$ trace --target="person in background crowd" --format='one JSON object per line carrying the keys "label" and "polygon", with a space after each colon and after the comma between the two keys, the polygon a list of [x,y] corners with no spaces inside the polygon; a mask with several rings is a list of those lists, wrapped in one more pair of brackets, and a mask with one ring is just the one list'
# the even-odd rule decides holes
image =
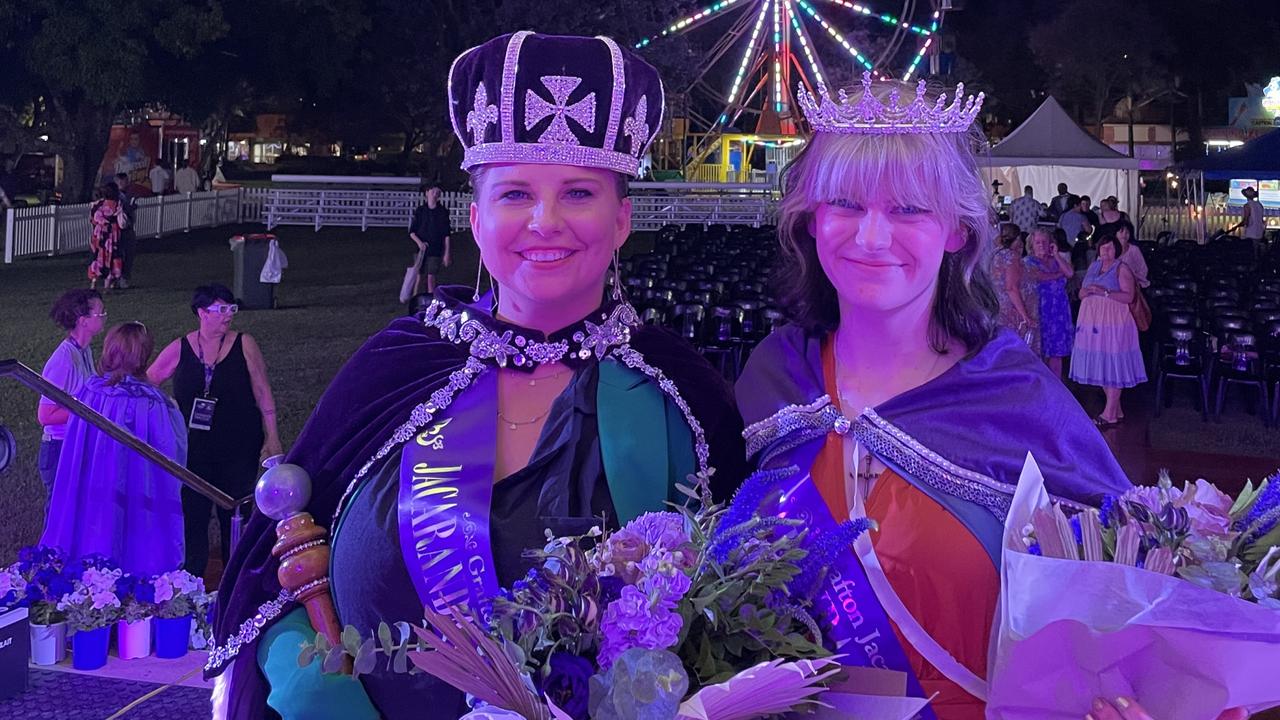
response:
{"label": "person in background crowd", "polygon": [[117,286],[123,289],[127,289],[131,280],[131,275],[137,249],[136,240],[135,223],[137,210],[136,199],[129,177],[126,173],[118,173],[115,177],[115,183],[118,190],[120,206],[126,217],[127,224],[120,232],[120,251],[122,264],[120,281]]}
{"label": "person in background crowd", "polygon": [[992,283],[999,305],[997,323],[1014,331],[1017,336],[1022,339],[1035,354],[1040,355],[1039,302],[1036,293],[1036,282],[1026,270],[1023,260],[1025,243],[1020,236],[1001,236],[1001,249],[996,252],[991,261],[991,272]]}
{"label": "person in background crowd", "polygon": [[1098,213],[1093,210],[1091,196],[1084,195],[1080,198],[1084,207],[1083,211],[1091,227],[1096,228],[1100,225],[1100,218]]}
{"label": "person in background crowd", "polygon": [[90,245],[92,253],[91,261],[87,271],[91,289],[96,289],[98,280],[103,279],[103,290],[121,286],[123,267],[120,242],[122,230],[128,227],[128,218],[120,203],[118,189],[114,183],[109,183],[100,189],[100,197],[90,206],[91,220],[91,232]]}
{"label": "person in background crowd", "polygon": [[1128,214],[1118,209],[1118,198],[1111,196],[1100,200],[1100,212],[1098,217],[1102,224],[1111,224],[1118,223],[1122,221],[1128,221]]}
{"label": "person in background crowd", "polygon": [[440,268],[451,266],[451,228],[448,208],[440,201],[441,189],[437,186],[423,186],[425,202],[415,210],[410,229],[410,237],[418,248],[419,263],[418,267],[419,277],[415,290],[415,294],[425,291],[428,295],[434,293]]}
{"label": "person in background crowd", "polygon": [[[199,320],[197,329],[170,343],[159,355],[146,374],[156,386],[173,376],[173,393],[188,427],[188,468],[234,498],[244,497],[252,491],[260,461],[283,453],[276,422],[276,408],[261,350],[252,336],[229,329],[238,307],[229,288],[215,284],[196,288],[190,308]],[[212,501],[185,487],[182,494],[186,546],[184,568],[199,577],[205,573],[209,554],[208,525]],[[221,535],[221,552],[224,565],[229,554],[231,512],[220,508],[217,512]]]}
{"label": "person in background crowd", "polygon": [[1114,233],[1122,248],[1119,258],[1132,272],[1139,288],[1146,288],[1150,286],[1149,271],[1145,258],[1137,244],[1132,242],[1135,232],[1133,226],[1128,219],[1124,218],[1114,224]]}
{"label": "person in background crowd", "polygon": [[1075,205],[1074,198],[1068,191],[1068,187],[1066,183],[1059,183],[1057,187],[1058,194],[1051,200],[1048,206],[1048,215],[1050,219],[1056,222],[1061,215],[1069,210]]}
{"label": "person in background crowd", "polygon": [[1012,222],[1002,222],[999,226],[999,232],[995,240],[997,248],[1004,247],[1013,240],[1018,238],[1021,232],[1018,225]]}
{"label": "person in background crowd", "polygon": [[[183,560],[183,524],[179,480],[77,415],[68,422],[41,544],[61,548],[72,560],[99,553],[117,561],[126,572],[145,577],[177,569]],[[183,419],[173,400],[147,381],[145,371],[154,347],[153,338],[142,323],[129,322],[114,327],[106,334],[101,360],[101,374],[90,377],[76,395],[80,401],[179,464],[186,462],[186,436]]]}
{"label": "person in background crowd", "polygon": [[1031,252],[1025,260],[1027,273],[1036,281],[1039,304],[1039,322],[1042,356],[1055,377],[1062,378],[1063,358],[1070,355],[1074,332],[1070,305],[1065,287],[1073,274],[1070,262],[1057,250],[1052,232],[1046,228],[1039,228],[1031,233]]}
{"label": "person in background crowd", "polygon": [[1252,187],[1245,187],[1242,192],[1246,199],[1246,203],[1243,208],[1241,221],[1227,230],[1228,235],[1243,227],[1243,237],[1251,242],[1255,255],[1261,252],[1266,227],[1264,209],[1258,198],[1258,191]]}
{"label": "person in background crowd", "polygon": [[1100,427],[1110,427],[1120,422],[1124,416],[1121,404],[1121,391],[1146,381],[1144,362],[1140,348],[1137,326],[1129,307],[1137,287],[1133,271],[1119,259],[1123,252],[1120,241],[1113,235],[1105,235],[1097,240],[1098,259],[1090,266],[1079,294],[1081,301],[1071,359],[1070,378],[1078,383],[1102,387],[1106,398],[1105,408],[1093,421]]}
{"label": "person in background crowd", "polygon": [[1093,231],[1093,227],[1090,223],[1085,212],[1087,208],[1086,201],[1082,198],[1076,198],[1074,203],[1058,219],[1057,226],[1065,230],[1068,239],[1073,245],[1079,241],[1082,235],[1086,236]]}
{"label": "person in background crowd", "polygon": [[169,171],[169,164],[167,160],[159,159],[149,172],[149,177],[152,193],[155,195],[161,195],[168,194],[171,189],[172,174]]}
{"label": "person in background crowd", "polygon": [[1011,221],[1016,224],[1024,232],[1030,233],[1035,229],[1045,209],[1034,197],[1034,191],[1032,186],[1028,185],[1024,187],[1024,195],[1016,199],[1011,203],[1009,212]]}
{"label": "person in background crowd", "polygon": [[17,176],[13,173],[8,160],[0,164],[0,211],[14,206],[19,189],[19,184]]}
{"label": "person in background crowd", "polygon": [[174,179],[175,188],[178,193],[187,194],[198,192],[200,188],[200,179],[199,174],[193,166],[189,163],[185,163],[177,172]]}
{"label": "person in background crowd", "polygon": [[[65,291],[54,303],[50,311],[50,318],[67,333],[45,363],[41,373],[45,380],[74,396],[91,376],[96,374],[91,342],[103,329],[107,315],[101,295],[97,291],[82,288]],[[57,470],[58,462],[70,415],[68,410],[47,397],[41,396],[37,411],[37,418],[43,430],[38,460],[39,473],[47,491],[51,494]]]}

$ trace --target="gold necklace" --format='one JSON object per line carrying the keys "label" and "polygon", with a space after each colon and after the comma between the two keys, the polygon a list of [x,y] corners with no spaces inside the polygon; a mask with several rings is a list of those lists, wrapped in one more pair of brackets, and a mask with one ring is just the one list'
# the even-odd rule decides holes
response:
{"label": "gold necklace", "polygon": [[555,380],[574,371],[570,368],[566,368],[566,369],[558,373],[552,375],[535,378],[530,373],[528,385],[531,387],[536,387],[539,381],[544,381]]}
{"label": "gold necklace", "polygon": [[529,420],[523,421],[512,420],[506,417],[500,409],[497,416],[506,424],[508,430],[513,431],[517,430],[521,427],[531,425],[539,421],[549,414],[551,408],[548,409]]}

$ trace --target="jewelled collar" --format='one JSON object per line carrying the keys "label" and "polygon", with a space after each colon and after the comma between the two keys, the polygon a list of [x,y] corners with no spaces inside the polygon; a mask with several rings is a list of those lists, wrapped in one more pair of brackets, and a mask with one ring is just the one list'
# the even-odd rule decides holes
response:
{"label": "jewelled collar", "polygon": [[426,326],[436,328],[444,339],[457,344],[468,343],[472,357],[493,363],[502,368],[530,371],[542,364],[562,363],[575,367],[593,358],[603,358],[614,348],[630,342],[631,328],[640,325],[638,312],[627,302],[606,301],[600,309],[575,324],[548,335],[509,323],[495,317],[487,311],[488,303],[483,297],[479,303],[470,303],[460,298],[456,288],[441,288],[424,312],[423,321]]}

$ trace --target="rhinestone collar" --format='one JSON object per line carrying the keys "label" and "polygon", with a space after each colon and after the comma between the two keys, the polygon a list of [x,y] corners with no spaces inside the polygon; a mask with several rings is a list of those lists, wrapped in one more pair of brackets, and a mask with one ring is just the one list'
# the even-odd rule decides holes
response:
{"label": "rhinestone collar", "polygon": [[442,338],[457,344],[468,344],[471,356],[499,367],[530,372],[541,364],[560,363],[577,367],[594,358],[602,358],[613,348],[629,343],[631,330],[640,324],[636,310],[626,302],[606,301],[599,309],[580,321],[549,335],[500,320],[489,312],[491,303],[487,296],[474,303],[463,297],[470,290],[466,288],[439,288],[432,302],[423,312],[423,324],[438,330]]}

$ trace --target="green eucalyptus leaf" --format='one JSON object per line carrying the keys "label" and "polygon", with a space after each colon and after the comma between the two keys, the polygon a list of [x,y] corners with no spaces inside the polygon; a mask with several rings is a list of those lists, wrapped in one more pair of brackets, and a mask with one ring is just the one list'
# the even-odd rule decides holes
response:
{"label": "green eucalyptus leaf", "polygon": [[298,660],[299,667],[304,668],[309,666],[315,659],[318,653],[314,644],[304,643],[300,654]]}
{"label": "green eucalyptus leaf", "polygon": [[391,633],[390,626],[385,622],[380,622],[377,631],[377,635],[380,646],[384,653],[389,655],[394,652],[394,644]]}
{"label": "green eucalyptus leaf", "polygon": [[353,665],[353,677],[358,679],[360,675],[373,672],[376,667],[377,655],[377,651],[374,637],[369,637],[361,644],[356,653]]}
{"label": "green eucalyptus leaf", "polygon": [[317,633],[315,640],[315,647],[318,653],[322,655],[327,654],[332,647],[332,645],[324,634]]}
{"label": "green eucalyptus leaf", "polygon": [[361,634],[354,626],[346,626],[342,632],[341,639],[342,646],[348,655],[356,656],[362,644]]}
{"label": "green eucalyptus leaf", "polygon": [[392,659],[391,668],[394,673],[401,674],[406,672],[409,665],[407,657],[407,653],[409,648],[409,643],[404,643],[396,651]]}

